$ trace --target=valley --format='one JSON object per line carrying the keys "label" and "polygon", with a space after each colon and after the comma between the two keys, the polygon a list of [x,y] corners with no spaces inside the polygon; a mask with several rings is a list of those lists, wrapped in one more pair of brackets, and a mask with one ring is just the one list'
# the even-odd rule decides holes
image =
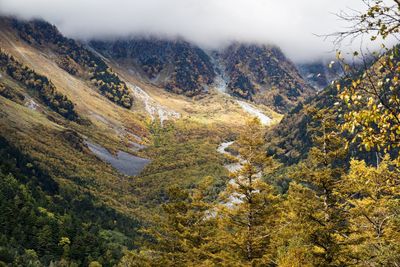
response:
{"label": "valley", "polygon": [[[68,38],[54,25],[42,19],[25,19],[0,13],[0,266],[90,266],[155,266],[399,266],[400,208],[399,104],[400,58],[397,45],[361,62],[349,64],[339,51],[336,60],[329,57],[294,63],[279,45],[244,38],[232,39],[219,46],[210,47],[178,35],[129,34],[116,37],[98,35]],[[365,16],[373,21],[384,14],[379,9],[391,11],[378,0]],[[384,39],[387,28],[383,27],[376,34]]]}
{"label": "valley", "polygon": [[[87,80],[70,74],[57,65],[57,57],[52,51],[52,47],[41,49],[20,39],[7,24],[7,20],[2,20],[0,46],[2,51],[36,72],[48,78],[59,92],[71,99],[78,115],[86,122],[82,124],[66,121],[48,109],[44,103],[38,99],[35,93],[26,89],[24,84],[16,83],[3,71],[0,80],[1,84],[5,84],[24,95],[21,104],[1,97],[1,136],[14,145],[16,149],[31,157],[65,189],[87,192],[94,196],[94,202],[111,208],[124,215],[129,214],[130,220],[149,220],[148,215],[144,216],[144,211],[149,207],[156,212],[158,203],[163,202],[163,195],[168,185],[175,183],[186,187],[198,183],[199,177],[212,176],[216,179],[215,198],[224,185],[228,172],[223,166],[223,157],[215,150],[222,140],[236,136],[245,126],[246,121],[256,116],[269,123],[278,123],[282,116],[267,107],[254,104],[248,104],[211,87],[208,94],[195,99],[171,93],[132,75],[129,70],[116,63],[111,59],[106,61],[126,84],[134,99],[132,109],[126,109],[115,104],[98,93]],[[130,227],[124,228],[116,228],[124,233],[137,231]]]}

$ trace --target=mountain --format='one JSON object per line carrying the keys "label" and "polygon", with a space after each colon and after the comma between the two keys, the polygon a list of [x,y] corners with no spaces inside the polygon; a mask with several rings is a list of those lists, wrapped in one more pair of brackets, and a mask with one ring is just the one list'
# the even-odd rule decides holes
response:
{"label": "mountain", "polygon": [[110,58],[127,67],[155,85],[162,87],[170,91],[188,96],[195,96],[207,92],[207,87],[212,84],[215,76],[214,70],[209,58],[204,51],[199,48],[184,41],[170,41],[154,39],[118,40],[114,42],[96,41],[92,41],[88,44],[106,57]]}
{"label": "mountain", "polygon": [[[94,40],[86,43],[64,37],[55,26],[41,20],[23,21],[12,18],[0,18],[0,215],[0,258],[0,266],[146,266],[150,261],[154,266],[231,265],[292,265],[292,261],[285,262],[288,256],[298,257],[298,244],[302,244],[305,266],[312,256],[318,266],[335,265],[329,253],[340,251],[329,247],[336,238],[341,247],[349,231],[347,224],[358,227],[351,217],[335,218],[354,208],[353,203],[364,197],[358,191],[347,194],[355,181],[369,187],[362,179],[371,175],[373,184],[377,177],[395,177],[393,188],[397,185],[398,175],[388,162],[391,155],[398,158],[398,148],[392,149],[386,158],[381,158],[379,152],[370,146],[360,151],[358,140],[347,148],[345,140],[351,140],[353,133],[339,131],[338,126],[350,113],[338,96],[338,89],[379,85],[385,94],[348,97],[350,103],[361,109],[366,102],[371,110],[357,118],[372,125],[365,134],[368,138],[375,133],[388,136],[390,146],[396,138],[398,125],[389,132],[379,132],[388,125],[376,112],[382,99],[397,111],[398,77],[384,71],[378,63],[383,63],[397,70],[398,52],[393,57],[396,61],[381,59],[367,68],[380,82],[364,79],[363,71],[341,78],[338,84],[329,84],[341,75],[339,65],[327,70],[324,63],[318,62],[296,66],[275,46],[235,43],[218,50],[207,50],[183,40],[165,40],[154,38],[121,39],[112,41]],[[384,176],[372,169],[382,161]],[[354,181],[344,184],[349,175],[354,176]],[[344,253],[351,251],[354,244],[350,242]],[[339,208],[330,209],[327,200]],[[341,194],[340,198],[332,197],[337,192]]]}
{"label": "mountain", "polygon": [[[174,87],[161,87],[116,63],[87,45],[65,37],[51,24],[39,20],[23,21],[11,18],[0,18],[0,27],[0,214],[7,216],[7,224],[0,224],[0,264],[25,266],[38,261],[37,266],[59,264],[66,260],[78,266],[87,266],[94,260],[106,266],[114,266],[122,256],[124,249],[134,249],[144,236],[138,230],[143,225],[150,224],[152,216],[159,212],[160,204],[166,201],[168,188],[173,184],[188,188],[197,184],[204,177],[214,177],[213,199],[225,185],[228,173],[223,166],[224,157],[215,150],[224,138],[234,138],[254,114],[268,118],[268,124],[277,122],[281,116],[265,106],[238,100],[228,95],[199,89],[200,98],[192,98],[176,94]],[[205,53],[189,44],[176,41],[173,51],[168,53],[165,63],[175,57],[179,73],[173,76],[176,83],[195,86],[209,83],[214,74]],[[187,70],[186,59],[197,64],[198,70]],[[192,71],[201,78],[186,77],[186,71]]]}
{"label": "mountain", "polygon": [[298,103],[304,100],[315,93],[315,89],[310,86],[301,76],[293,63],[287,59],[278,47],[272,46],[236,43],[229,46],[217,54],[223,65],[228,78],[228,90],[235,96],[253,100],[255,102],[274,107],[274,109],[282,113],[286,113]]}
{"label": "mountain", "polygon": [[[330,69],[323,60],[295,66],[277,46],[234,42],[213,51],[179,38],[173,39],[135,37],[115,39],[76,40],[63,36],[56,27],[42,20],[22,20],[11,17],[0,17],[0,266],[283,266],[400,266],[400,178],[400,55],[398,45],[364,61],[362,65],[342,66],[335,62]],[[361,21],[375,21],[381,28],[376,38],[398,32],[381,19],[388,12],[395,17],[397,8],[384,7],[380,0],[366,15],[359,13]]]}
{"label": "mountain", "polygon": [[[99,144],[110,149],[130,151],[130,144],[141,142],[135,136],[144,136],[147,130],[142,117],[134,112],[133,98],[126,85],[117,74],[112,72],[106,62],[73,40],[65,38],[52,25],[39,21],[25,22],[3,17],[0,22],[0,168],[1,198],[0,213],[8,218],[8,222],[0,226],[0,265],[38,266],[49,265],[61,259],[64,252],[61,243],[68,246],[68,257],[78,265],[88,265],[95,258],[112,266],[122,254],[123,248],[132,247],[130,240],[138,236],[139,218],[132,205],[125,204],[135,202],[133,194],[127,193],[128,183],[126,177],[98,158],[88,146],[88,142]],[[100,85],[93,80],[102,81]],[[103,259],[98,255],[107,255]]]}
{"label": "mountain", "polygon": [[334,87],[330,86],[320,92],[314,97],[305,102],[300,104],[289,112],[282,120],[279,124],[271,128],[266,135],[266,141],[268,144],[268,154],[273,155],[289,165],[297,163],[307,157],[307,153],[314,144],[312,137],[312,128],[317,126],[313,118],[314,112],[323,109],[334,110],[334,103],[338,101],[337,91]]}
{"label": "mountain", "polygon": [[112,41],[92,41],[88,44],[105,57],[123,66],[153,84],[164,88],[175,93],[193,96],[204,94],[208,92],[209,88],[215,87],[236,97],[253,101],[265,105],[283,113],[287,112],[297,104],[316,92],[300,75],[294,64],[287,59],[279,48],[271,46],[236,43],[220,50],[208,51],[184,41],[169,41],[152,38],[147,39],[132,39]]}
{"label": "mountain", "polygon": [[321,90],[325,88],[330,85],[332,81],[339,79],[343,75],[343,71],[340,64],[334,60],[329,61],[325,60],[320,60],[322,61],[317,61],[308,63],[304,63],[297,65],[300,73],[305,80],[316,89]]}
{"label": "mountain", "polygon": [[132,106],[133,100],[126,85],[109,67],[101,58],[85,48],[74,40],[62,36],[55,26],[53,26],[46,22],[39,20],[35,20],[27,22],[19,21],[15,19],[3,19],[2,24],[6,27],[10,27],[14,29],[20,38],[29,44],[43,50],[48,50],[55,54],[57,65],[72,75],[79,77],[91,82],[93,87],[95,87],[110,100],[124,107],[128,108]]}

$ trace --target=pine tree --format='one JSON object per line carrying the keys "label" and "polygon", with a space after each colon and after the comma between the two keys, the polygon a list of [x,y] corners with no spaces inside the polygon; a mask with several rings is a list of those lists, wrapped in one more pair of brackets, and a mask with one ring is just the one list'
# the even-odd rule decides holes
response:
{"label": "pine tree", "polygon": [[168,202],[162,206],[162,211],[159,217],[154,218],[155,222],[154,226],[143,231],[151,239],[142,250],[129,252],[121,261],[118,266],[202,266],[210,256],[208,255],[209,247],[208,242],[216,229],[215,222],[210,205],[205,199],[207,196],[206,192],[212,183],[212,177],[206,177],[202,181],[194,190],[184,189],[175,186],[168,189]]}
{"label": "pine tree", "polygon": [[[298,257],[315,266],[341,266],[345,260],[343,254],[346,232],[346,225],[340,198],[336,195],[336,189],[345,170],[344,162],[347,154],[342,136],[336,132],[336,116],[328,110],[320,110],[314,114],[315,126],[313,130],[314,142],[316,146],[311,149],[307,158],[296,167],[290,175],[298,183],[292,183],[289,190],[287,199],[284,208],[289,212],[284,212],[281,224],[283,225],[277,241],[280,252],[278,262],[282,260],[288,264],[282,266],[291,266],[291,261],[296,262]],[[288,256],[295,257],[288,260]]]}
{"label": "pine tree", "polygon": [[396,163],[386,156],[378,167],[368,166],[364,161],[352,160],[349,174],[344,177],[341,183],[340,191],[342,198],[346,200],[347,212],[347,222],[350,228],[348,252],[354,260],[353,263],[363,266],[400,266],[400,218],[400,173]]}
{"label": "pine tree", "polygon": [[272,262],[272,253],[270,243],[271,236],[274,232],[277,213],[277,206],[279,202],[279,198],[275,192],[274,188],[263,180],[263,174],[271,171],[277,166],[272,158],[266,156],[263,137],[264,133],[259,121],[256,119],[249,122],[246,128],[246,132],[242,134],[237,142],[242,164],[241,169],[231,174],[232,179],[229,184],[226,192],[229,203],[224,203],[218,211],[219,226],[217,238],[220,250],[218,254],[219,263],[225,266],[248,266],[255,265],[264,266]]}

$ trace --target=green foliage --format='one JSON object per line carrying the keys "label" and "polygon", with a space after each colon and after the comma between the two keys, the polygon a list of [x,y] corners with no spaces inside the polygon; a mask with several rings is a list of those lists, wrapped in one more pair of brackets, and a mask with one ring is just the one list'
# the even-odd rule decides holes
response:
{"label": "green foliage", "polygon": [[347,151],[343,147],[343,139],[336,129],[336,117],[322,108],[313,119],[320,121],[319,127],[315,129],[313,134],[316,146],[311,149],[306,159],[298,164],[289,175],[298,183],[292,183],[289,188],[287,200],[284,207],[288,212],[284,213],[281,224],[286,226],[277,238],[279,250],[279,260],[283,266],[290,266],[290,261],[295,261],[298,255],[303,263],[313,266],[341,266],[344,260],[342,253],[344,244],[341,236],[347,233],[346,224],[340,198],[336,194],[337,186],[345,169]]}
{"label": "green foliage", "polygon": [[150,242],[145,245],[145,249],[129,252],[122,260],[120,266],[191,266],[200,264],[208,258],[207,251],[209,246],[208,241],[215,231],[216,226],[210,210],[211,205],[206,200],[206,194],[209,188],[212,184],[211,178],[207,176],[195,189],[189,190],[174,186],[169,188],[166,203],[162,205],[162,209],[159,215],[155,216],[152,226],[144,231],[150,238]]}
{"label": "green foliage", "polygon": [[0,261],[17,266],[47,266],[50,261],[69,264],[86,265],[93,260],[97,260],[105,266],[113,266],[122,256],[122,250],[130,246],[127,237],[120,232],[129,229],[134,222],[128,220],[125,227],[117,224],[115,220],[122,222],[121,216],[108,210],[103,204],[98,203],[95,197],[84,192],[75,191],[67,186],[61,184],[44,171],[36,161],[23,154],[4,139],[0,137],[0,222]]}
{"label": "green foliage", "polygon": [[160,213],[154,216],[151,225],[144,230],[149,236],[149,240],[142,249],[127,253],[120,263],[121,266],[249,266],[261,266],[272,263],[272,258],[273,253],[270,246],[270,238],[275,228],[274,219],[277,214],[276,206],[279,202],[279,198],[271,186],[264,182],[258,174],[267,167],[271,171],[275,168],[272,159],[266,157],[263,151],[263,135],[259,121],[255,120],[248,125],[249,132],[244,133],[239,140],[239,151],[243,154],[243,158],[248,161],[241,170],[233,174],[238,185],[237,187],[231,186],[225,193],[243,195],[243,202],[232,205],[234,207],[214,205],[211,188],[215,186],[212,177],[207,177],[190,189],[174,186],[168,188],[165,197],[166,204],[163,204]]}
{"label": "green foliage", "polygon": [[[400,128],[400,115],[399,103],[400,99],[399,80],[400,58],[398,45],[390,49],[382,44],[383,53],[374,52],[375,61],[372,66],[367,66],[367,61],[363,52],[355,51],[353,56],[364,62],[365,69],[361,77],[355,76],[351,65],[344,60],[339,51],[337,57],[343,63],[344,69],[349,75],[344,83],[336,83],[340,96],[348,111],[344,116],[345,120],[343,130],[349,132],[355,136],[350,143],[360,142],[366,151],[376,150],[385,153],[393,153],[398,148]],[[354,15],[344,15],[343,19],[352,22],[353,26],[347,31],[336,33],[337,39],[341,41],[347,38],[355,38],[362,34],[372,35],[371,40],[377,42],[392,37],[397,38],[400,27],[399,19],[400,1],[369,0],[364,2],[367,8],[365,12]]]}
{"label": "green foliage", "polygon": [[[299,163],[291,175],[297,182],[290,185],[284,208],[287,211],[282,218],[283,229],[277,236],[278,266],[395,266],[400,263],[398,255],[399,234],[399,193],[397,189],[400,177],[397,134],[399,113],[398,106],[398,48],[389,50],[371,66],[364,64],[364,72],[361,76],[356,72],[351,73],[344,79],[336,84],[341,99],[328,109],[322,109],[316,113],[322,122],[315,127],[309,127],[311,133],[317,131],[312,143],[317,147],[311,148],[307,158]],[[374,32],[384,38],[398,32],[398,10],[400,6],[398,1],[392,6],[388,6],[382,1],[364,1],[370,8],[367,13],[354,16],[350,21],[356,21],[356,28],[340,36],[354,36],[359,33]],[[353,159],[348,168],[346,154],[349,147],[361,144],[366,151],[374,150],[386,155],[382,157],[377,153],[377,160],[372,167],[364,161]],[[330,113],[337,110],[343,119],[331,119]],[[350,70],[350,66],[344,63],[344,70]],[[360,152],[352,154],[359,156]]]}
{"label": "green foliage", "polygon": [[[364,149],[360,150],[359,147],[362,142],[357,136],[357,134],[364,135],[374,139],[376,135],[370,133],[372,130],[364,132],[358,127],[353,131],[345,130],[352,122],[348,121],[356,106],[348,105],[340,99],[340,91],[337,90],[336,86],[332,85],[325,89],[317,95],[294,109],[287,115],[283,119],[280,124],[276,125],[266,134],[266,141],[268,145],[267,153],[274,156],[287,165],[292,165],[296,164],[307,157],[312,147],[316,145],[315,135],[322,127],[322,120],[321,113],[324,111],[331,114],[331,120],[334,120],[333,126],[336,130],[337,134],[343,138],[343,145],[348,152],[347,161],[352,157],[356,157],[360,159],[364,159],[369,163],[376,162],[376,148],[372,146],[370,150]],[[336,82],[346,86],[350,85],[354,76],[357,80],[362,78],[362,71],[356,71],[352,74],[343,78]],[[352,140],[354,142],[347,142]]]}
{"label": "green foliage", "polygon": [[[400,266],[400,218],[400,160],[397,152],[399,148],[398,51],[394,49],[389,51],[362,75],[350,76],[337,86],[338,92],[333,86],[294,112],[302,116],[284,120],[279,133],[284,134],[301,125],[306,127],[275,142],[271,153],[265,153],[264,131],[257,120],[250,122],[236,141],[240,168],[229,176],[223,167],[224,159],[215,151],[223,136],[228,136],[231,131],[218,125],[202,125],[186,120],[161,125],[155,122],[148,124],[152,146],[141,152],[153,160],[139,177],[132,179],[116,176],[112,169],[86,153],[79,135],[70,130],[55,133],[39,127],[32,127],[36,137],[25,136],[24,129],[7,137],[20,145],[31,157],[23,153],[4,139],[0,138],[0,265],[25,266],[46,266],[52,262],[58,266],[226,266]],[[25,28],[27,40],[38,42],[47,38],[53,44],[64,43],[64,39],[51,33],[51,29],[42,24],[42,31],[35,32]],[[381,1],[371,1],[377,4],[360,18],[370,23],[387,11]],[[353,149],[358,143],[368,150],[378,150],[377,162],[361,160],[359,152]],[[286,154],[294,149],[297,155],[288,155],[294,164],[289,168],[282,167],[268,154]],[[96,81],[117,85],[118,80],[111,70],[102,68],[98,74]],[[289,182],[288,189],[279,194],[272,185],[272,179],[280,175]],[[389,30],[379,21],[369,27],[379,26],[379,34],[386,38]],[[140,239],[136,232],[138,222],[132,218],[139,213],[143,221]],[[18,78],[26,73],[16,72],[14,79],[24,83],[32,73],[20,66],[29,74],[27,78]],[[0,92],[8,98],[16,97],[3,85]],[[2,133],[17,132],[3,122]],[[73,51],[67,50],[75,62],[80,60]],[[79,125],[79,129],[86,133],[93,130]],[[115,100],[122,95],[109,93]],[[2,56],[0,60],[8,62],[11,58]],[[65,67],[73,73],[73,65]],[[157,66],[150,73],[159,71]]]}
{"label": "green foliage", "polygon": [[[273,252],[271,248],[271,237],[276,226],[275,221],[276,216],[279,216],[277,208],[280,200],[273,187],[261,179],[263,174],[272,173],[277,166],[271,157],[266,157],[263,138],[264,134],[260,123],[258,119],[254,119],[247,124],[246,131],[240,135],[237,142],[242,163],[241,167],[238,171],[231,173],[231,178],[227,190],[224,192],[227,198],[227,204],[223,205],[217,210],[218,224],[219,226],[215,241],[221,249],[216,255],[218,260],[225,266],[264,266],[272,263]],[[237,201],[232,202],[232,198],[237,198]]]}
{"label": "green foliage", "polygon": [[349,245],[348,252],[354,260],[352,261],[360,265],[385,266],[394,266],[400,264],[400,251],[398,245],[400,241],[400,208],[399,202],[400,192],[398,187],[400,170],[398,168],[398,163],[389,159],[389,157],[386,157],[377,168],[368,166],[362,161],[353,160],[348,175],[345,175],[340,185],[340,194],[346,201],[345,205],[347,209],[346,218],[350,228],[350,232],[347,237]]}
{"label": "green foliage", "polygon": [[217,144],[225,133],[225,129],[218,126],[208,125],[206,126],[186,120],[173,123],[168,123],[162,126],[157,122],[149,123],[149,130],[152,134],[152,139],[153,145],[148,148],[145,152],[145,156],[153,160],[133,182],[135,194],[147,205],[161,204],[165,198],[167,188],[174,184],[188,188],[196,185],[202,177],[210,176],[215,179],[215,185],[213,195],[216,196],[221,189],[224,180],[227,176],[227,171],[222,167],[223,158],[216,150]]}
{"label": "green foliage", "polygon": [[364,72],[360,79],[349,79],[348,85],[337,84],[340,93],[340,97],[348,110],[344,117],[345,123],[342,129],[349,132],[355,137],[350,141],[360,143],[367,151],[376,150],[384,152],[392,151],[399,147],[400,120],[399,116],[400,112],[399,106],[400,96],[399,72],[400,64],[398,47],[395,47],[389,51],[372,66]]}
{"label": "green foliage", "polygon": [[[336,89],[330,86],[314,97],[305,102],[300,104],[284,117],[280,124],[274,126],[271,130],[267,132],[265,138],[268,145],[267,152],[277,158],[282,162],[288,165],[294,164],[306,158],[310,149],[315,145],[315,141],[313,137],[317,131],[321,128],[321,120],[316,113],[321,110],[324,110],[332,112],[338,108],[334,104],[339,101]],[[335,121],[340,124],[340,119],[339,118],[341,113],[337,112]]]}

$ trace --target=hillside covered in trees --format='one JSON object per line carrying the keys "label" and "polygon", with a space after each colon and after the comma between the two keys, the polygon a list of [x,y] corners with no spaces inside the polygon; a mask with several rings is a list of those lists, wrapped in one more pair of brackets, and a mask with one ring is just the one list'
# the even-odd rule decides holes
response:
{"label": "hillside covered in trees", "polygon": [[[4,71],[13,79],[20,82],[39,95],[41,100],[52,109],[67,119],[75,121],[79,120],[78,115],[74,109],[73,103],[65,96],[57,92],[55,87],[46,77],[39,75],[32,70],[18,62],[13,57],[8,55],[0,50],[0,70]],[[3,87],[3,96],[13,99],[12,89],[6,90],[4,85]]]}
{"label": "hillside covered in trees", "polygon": [[86,49],[75,41],[62,36],[55,27],[44,21],[39,20],[35,20],[28,22],[21,21],[13,19],[3,19],[3,23],[8,24],[15,28],[22,39],[30,44],[45,47],[60,55],[60,58],[56,61],[59,66],[68,72],[73,75],[77,75],[89,80],[97,88],[110,100],[126,108],[131,108],[133,100],[126,85],[109,67],[101,58],[90,51]]}

